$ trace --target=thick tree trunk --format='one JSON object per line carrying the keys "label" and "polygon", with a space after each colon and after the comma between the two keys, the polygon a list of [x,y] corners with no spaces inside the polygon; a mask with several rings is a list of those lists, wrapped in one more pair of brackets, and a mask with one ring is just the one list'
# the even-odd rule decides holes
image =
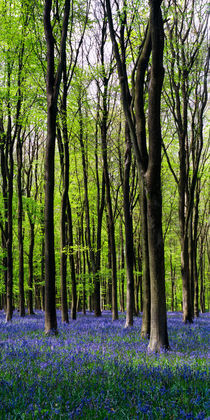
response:
{"label": "thick tree trunk", "polygon": [[159,351],[162,349],[167,349],[169,345],[168,343],[167,326],[166,315],[165,284],[164,261],[164,250],[162,233],[161,206],[161,202],[160,183],[156,183],[149,178],[150,174],[148,172],[147,177],[147,189],[148,196],[147,200],[148,210],[148,234],[149,252],[150,270],[151,292],[151,323],[149,349],[152,351]]}
{"label": "thick tree trunk", "polygon": [[55,264],[54,241],[54,161],[55,147],[56,125],[56,105],[52,103],[52,98],[48,98],[48,118],[47,139],[45,163],[45,330],[46,334],[57,333],[56,305],[55,278]]}
{"label": "thick tree trunk", "polygon": [[[134,92],[135,118],[133,117],[130,105],[131,103],[131,98],[125,62],[125,50],[124,27],[126,23],[126,12],[123,13],[124,18],[120,28],[121,32],[120,44],[121,50],[121,55],[120,53],[113,22],[110,1],[106,0],[107,15],[109,23],[110,34],[117,63],[118,74],[121,88],[122,100],[125,116],[128,123],[139,175],[143,179],[147,202],[148,243],[150,267],[151,297],[151,325],[149,349],[153,351],[157,351],[168,348],[168,343],[166,313],[165,288],[164,263],[164,247],[162,235],[162,208],[160,174],[161,160],[161,138],[160,115],[160,100],[164,73],[163,66],[163,57],[164,39],[163,24],[160,6],[161,0],[150,0],[150,19],[139,57],[136,64],[136,80]],[[144,83],[145,73],[148,66],[151,49],[152,51],[152,59],[151,76],[149,86],[149,114],[148,118],[149,136],[149,157],[147,151],[144,107]]]}
{"label": "thick tree trunk", "polygon": [[164,35],[163,28],[163,24],[159,0],[152,0],[150,4],[150,20],[151,28],[152,56],[151,77],[149,89],[149,103],[148,118],[149,140],[149,163],[145,178],[147,201],[148,242],[149,248],[150,275],[151,293],[151,322],[149,350],[154,351],[159,351],[162,349],[168,349],[169,345],[168,340],[166,310],[165,285],[164,258],[164,247],[162,231],[162,208],[161,185],[160,175],[161,169],[161,142],[160,109],[161,92],[164,74],[163,63]]}
{"label": "thick tree trunk", "polygon": [[65,5],[59,55],[59,62],[56,75],[55,73],[54,50],[54,44],[55,44],[51,22],[52,0],[45,0],[44,17],[44,25],[47,48],[47,81],[46,85],[47,95],[47,137],[45,163],[45,330],[46,334],[57,333],[56,302],[55,277],[55,262],[54,239],[54,170],[56,127],[57,107],[58,97],[60,86],[65,56],[66,43],[70,6],[70,1],[66,0]]}

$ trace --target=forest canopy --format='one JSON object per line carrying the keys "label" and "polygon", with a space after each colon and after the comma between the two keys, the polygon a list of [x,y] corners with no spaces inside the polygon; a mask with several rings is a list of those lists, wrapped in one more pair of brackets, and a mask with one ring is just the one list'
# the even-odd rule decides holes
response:
{"label": "forest canopy", "polygon": [[56,309],[61,309],[63,322],[69,322],[69,308],[73,321],[78,311],[92,310],[98,318],[104,310],[111,309],[113,321],[118,319],[118,310],[126,313],[126,328],[133,325],[133,316],[143,312],[142,337],[150,336],[150,350],[168,349],[166,310],[183,311],[183,321],[191,323],[202,312],[208,311],[209,233],[208,215],[209,205],[209,149],[207,79],[209,67],[208,24],[208,6],[199,0],[153,0],[149,2],[132,0],[93,0],[71,1],[0,0],[1,25],[0,30],[0,163],[0,308],[5,310],[7,321],[11,321],[14,307],[19,309],[21,317],[33,314],[35,309],[45,309],[45,333],[57,330]]}

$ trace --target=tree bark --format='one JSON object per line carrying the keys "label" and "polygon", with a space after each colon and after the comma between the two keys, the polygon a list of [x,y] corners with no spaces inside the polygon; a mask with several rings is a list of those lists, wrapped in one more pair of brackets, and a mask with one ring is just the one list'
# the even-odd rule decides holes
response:
{"label": "tree bark", "polygon": [[110,236],[110,252],[111,256],[112,278],[112,319],[113,321],[118,319],[117,292],[117,275],[116,256],[115,237],[114,220],[112,206],[110,186],[110,181],[109,176],[107,156],[107,116],[108,118],[107,109],[107,89],[108,85],[106,83],[104,87],[105,90],[103,94],[103,114],[101,126],[102,155],[103,159],[103,167],[106,189],[106,199],[108,215],[108,220]]}
{"label": "tree bark", "polygon": [[75,264],[73,250],[73,243],[74,245],[73,238],[73,229],[72,218],[71,207],[69,199],[68,198],[67,205],[67,210],[68,230],[68,237],[69,255],[69,259],[71,271],[72,292],[72,297],[71,314],[71,318],[72,320],[76,320],[76,312],[77,294],[76,281]]}
{"label": "tree bark", "polygon": [[[163,59],[164,37],[162,16],[160,6],[161,2],[158,0],[150,0],[150,18],[145,37],[136,65],[136,82],[133,91],[133,101],[131,102],[131,98],[125,62],[120,53],[113,22],[110,1],[106,0],[107,15],[109,23],[110,34],[117,63],[118,74],[120,83],[123,107],[125,115],[129,128],[137,165],[139,177],[143,179],[144,189],[146,194],[147,206],[148,242],[150,269],[151,295],[151,324],[149,350],[154,351],[158,351],[169,348],[167,331],[165,289],[164,260],[164,247],[162,233],[162,206],[160,177],[161,159],[161,138],[160,115],[160,100],[164,73],[163,66]],[[152,60],[151,77],[149,87],[149,114],[148,118],[149,140],[149,157],[147,152],[143,92],[143,87],[145,72],[148,64],[151,51],[152,51]],[[126,22],[126,9],[121,16],[121,36],[120,43],[123,57],[125,57],[123,32]],[[132,113],[131,103],[135,103],[135,119]]]}
{"label": "tree bark", "polygon": [[151,312],[151,305],[150,282],[150,269],[149,256],[148,233],[147,207],[146,193],[142,181],[140,188],[140,200],[141,212],[142,234],[142,253],[143,257],[142,266],[143,272],[142,281],[143,297],[142,295],[143,305],[142,323],[141,332],[141,338],[149,338],[150,334]]}
{"label": "tree bark", "polygon": [[62,322],[69,322],[68,314],[67,293],[67,205],[69,185],[69,144],[67,126],[67,90],[68,92],[67,83],[66,58],[66,53],[64,53],[63,74],[63,91],[61,111],[61,118],[63,138],[63,145],[62,143],[61,134],[60,137],[60,147],[62,150],[59,149],[60,153],[61,167],[62,176],[63,180],[63,190],[61,204],[61,265],[60,269],[61,275],[61,306]]}
{"label": "tree bark", "polygon": [[162,140],[161,136],[160,111],[161,93],[164,75],[163,60],[164,38],[163,23],[159,0],[152,0],[150,3],[150,19],[151,31],[152,53],[151,78],[149,88],[148,128],[149,134],[149,163],[145,178],[147,201],[148,240],[149,248],[150,275],[151,289],[151,325],[149,346],[149,350],[153,351],[159,351],[162,349],[168,349],[169,345],[168,341],[166,311],[165,284],[164,259],[164,247],[162,231],[162,207],[161,184],[161,144]]}
{"label": "tree bark", "polygon": [[19,258],[19,304],[20,316],[23,317],[25,316],[25,307],[24,284],[24,267],[23,244],[23,238],[22,217],[23,213],[22,196],[22,143],[20,137],[20,133],[19,133],[17,141],[17,164],[18,168],[17,173],[17,182],[18,204],[18,236]]}
{"label": "tree bark", "polygon": [[47,137],[45,163],[45,330],[46,334],[53,334],[57,332],[56,301],[55,278],[55,261],[54,238],[54,169],[56,128],[57,104],[65,55],[66,42],[70,7],[70,1],[66,0],[65,5],[59,55],[59,62],[56,74],[55,74],[54,51],[54,44],[55,44],[51,22],[52,0],[45,0],[44,17],[44,25],[47,48],[47,81],[46,85],[47,95]]}
{"label": "tree bark", "polygon": [[8,122],[8,132],[7,132],[9,155],[8,181],[7,209],[8,215],[8,222],[7,247],[7,282],[6,295],[7,299],[6,310],[6,320],[7,322],[12,320],[13,310],[13,251],[12,247],[13,243],[13,178],[14,172],[13,149],[13,141],[11,137],[11,120],[10,111],[9,109]]}
{"label": "tree bark", "polygon": [[34,223],[32,220],[33,215],[30,215],[29,217],[30,229],[30,237],[29,254],[28,258],[29,268],[29,273],[28,284],[29,288],[28,293],[28,313],[29,315],[33,315],[34,314],[33,307],[33,294],[34,270],[33,263],[34,245],[34,241],[35,237],[34,230]]}
{"label": "tree bark", "polygon": [[133,235],[132,211],[131,207],[130,198],[130,187],[129,183],[131,162],[131,145],[129,129],[128,125],[126,122],[125,129],[126,152],[125,155],[124,178],[123,193],[124,201],[123,199],[124,205],[125,229],[125,252],[126,260],[127,282],[127,297],[126,306],[127,304],[126,313],[126,320],[125,327],[129,327],[133,325],[133,317],[135,305],[134,304],[134,277],[133,272],[134,258]]}

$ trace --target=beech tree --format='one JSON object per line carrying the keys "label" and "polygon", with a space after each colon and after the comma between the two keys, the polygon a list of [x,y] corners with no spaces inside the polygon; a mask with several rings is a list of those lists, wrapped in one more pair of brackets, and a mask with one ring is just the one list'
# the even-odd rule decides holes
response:
{"label": "beech tree", "polygon": [[[197,288],[196,251],[196,243],[193,239],[193,228],[192,224],[194,211],[196,190],[196,186],[199,181],[199,173],[202,161],[202,155],[205,150],[203,139],[203,124],[205,108],[207,101],[207,77],[209,65],[209,55],[206,51],[205,42],[208,16],[202,9],[202,5],[187,0],[180,6],[175,1],[171,2],[169,14],[170,18],[166,23],[167,46],[166,50],[168,82],[164,90],[164,95],[166,102],[174,121],[179,144],[179,174],[174,170],[165,146],[164,148],[171,171],[178,186],[179,198],[179,212],[181,255],[181,269],[183,292],[183,322],[192,322],[194,314],[194,281]],[[196,210],[194,225],[196,231],[198,214]],[[196,314],[199,312],[196,305]]]}
{"label": "beech tree", "polygon": [[47,69],[46,80],[47,102],[47,138],[46,149],[45,172],[45,331],[47,334],[56,333],[57,329],[56,307],[55,298],[55,262],[54,239],[54,187],[55,167],[54,163],[55,155],[56,123],[58,98],[65,56],[66,42],[70,9],[70,0],[66,0],[65,4],[59,53],[59,63],[55,72],[55,44],[51,20],[52,4],[52,0],[46,0],[44,11],[44,25],[47,48]]}
{"label": "beech tree", "polygon": [[[96,316],[100,316],[105,309],[112,309],[115,319],[117,304],[126,314],[126,326],[131,326],[134,319],[143,309],[141,336],[150,339],[149,348],[155,351],[168,346],[165,310],[183,310],[187,322],[207,309],[208,233],[208,138],[206,117],[208,61],[206,31],[206,6],[197,1],[169,2],[160,3],[156,0],[142,4],[128,0],[70,2],[70,7],[65,1],[35,2],[17,0],[0,3],[2,19],[0,31],[0,158],[0,307],[5,309],[7,320],[11,319],[13,310],[19,308],[21,317],[27,309],[29,313],[46,307],[46,333],[56,332],[56,309],[60,309],[63,321],[68,322],[70,304],[72,319],[76,319],[76,311],[94,310]],[[181,264],[180,254],[185,250],[185,268]],[[161,8],[164,14],[164,48]],[[182,285],[181,271],[188,276]],[[165,73],[163,79],[163,52]],[[161,232],[161,205],[163,215]],[[45,84],[47,80],[47,103]],[[161,89],[163,93],[160,108]],[[47,41],[44,36],[44,25]]]}
{"label": "beech tree", "polygon": [[[162,15],[160,6],[161,2],[157,0],[150,1],[150,16],[144,42],[136,64],[137,71],[135,85],[135,91],[133,99],[135,106],[135,120],[133,117],[130,106],[132,98],[129,89],[127,73],[121,57],[115,34],[110,1],[106,0],[106,5],[111,37],[116,58],[123,105],[126,119],[128,123],[140,179],[143,179],[144,188],[146,196],[147,204],[148,242],[150,270],[151,300],[151,323],[149,349],[152,351],[160,351],[161,348],[167,349],[169,347],[167,330],[166,309],[164,263],[164,247],[162,233],[162,205],[160,176],[161,166],[161,137],[160,114],[160,102],[163,79],[164,75],[163,62],[164,36]],[[148,120],[149,144],[149,152],[147,152],[146,143],[146,135],[144,111],[142,106],[143,98],[143,89],[144,77],[148,62],[151,52],[152,56],[149,87]],[[123,1],[123,10],[121,16],[124,25],[126,25],[126,10],[127,4]]]}

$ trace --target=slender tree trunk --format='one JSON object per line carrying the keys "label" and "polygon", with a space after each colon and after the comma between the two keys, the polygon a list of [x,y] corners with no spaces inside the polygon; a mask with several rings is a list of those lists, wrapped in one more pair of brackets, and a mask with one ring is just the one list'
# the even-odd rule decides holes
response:
{"label": "slender tree trunk", "polygon": [[71,273],[72,293],[71,315],[71,320],[76,320],[76,314],[77,294],[76,281],[75,264],[73,250],[73,243],[74,245],[73,238],[73,231],[72,218],[71,207],[69,199],[68,198],[67,204],[67,208],[68,228],[68,236],[69,254],[69,258]]}
{"label": "slender tree trunk", "polygon": [[112,319],[113,321],[118,319],[117,292],[117,272],[116,257],[115,234],[114,221],[112,205],[110,186],[110,181],[108,168],[107,153],[107,121],[108,117],[107,102],[107,97],[108,81],[105,77],[104,82],[103,105],[103,115],[101,125],[101,135],[102,147],[103,167],[106,189],[106,201],[107,205],[108,219],[110,238],[110,247],[112,270]]}
{"label": "slender tree trunk", "polygon": [[4,308],[6,312],[7,292],[6,294],[7,286],[7,248],[8,226],[8,199],[7,201],[8,196],[7,189],[8,191],[7,168],[7,163],[6,150],[5,152],[6,147],[6,143],[7,139],[4,131],[3,118],[3,114],[1,110],[0,119],[0,153],[1,159],[0,163],[2,180],[2,191],[4,207],[4,223],[1,227],[2,245],[3,256],[2,260],[3,272],[3,276],[5,288],[4,299],[3,297],[4,303]]}
{"label": "slender tree trunk", "polygon": [[121,246],[121,253],[120,264],[119,268],[121,271],[121,280],[119,283],[119,290],[120,304],[120,308],[121,312],[125,312],[125,299],[124,292],[125,294],[124,287],[124,283],[125,273],[124,275],[125,264],[124,259],[125,261],[124,254],[124,241],[122,228],[122,224],[120,224],[120,228]]}
{"label": "slender tree trunk", "polygon": [[192,317],[191,297],[190,288],[189,266],[189,254],[188,241],[188,237],[187,235],[181,238],[181,265],[182,283],[182,287],[183,293],[182,291],[183,299],[183,320],[185,323],[189,322],[193,322]]}
{"label": "slender tree trunk", "polygon": [[150,269],[149,256],[148,235],[148,231],[147,208],[147,202],[145,190],[141,182],[140,194],[141,204],[140,202],[141,208],[142,232],[142,256],[143,254],[142,263],[143,274],[142,277],[142,288],[143,296],[142,294],[143,306],[142,324],[141,331],[141,338],[148,338],[150,335],[151,311],[151,304],[150,281]]}
{"label": "slender tree trunk", "polygon": [[133,325],[134,303],[134,286],[133,263],[134,257],[133,236],[133,232],[132,213],[130,199],[130,187],[129,183],[131,162],[131,145],[129,129],[127,122],[125,128],[126,150],[125,158],[124,181],[123,195],[124,197],[124,206],[125,228],[125,252],[126,258],[127,280],[127,301],[126,320],[125,327],[129,327]]}
{"label": "slender tree trunk", "polygon": [[192,317],[194,317],[194,261],[193,263],[194,255],[194,248],[193,229],[193,212],[192,212],[190,217],[188,233],[189,243],[188,251],[189,255],[189,273],[190,287],[191,307],[192,313]]}
{"label": "slender tree trunk", "polygon": [[[44,283],[45,278],[45,253],[44,234],[44,216],[43,207],[41,210],[41,282]],[[45,308],[45,288],[44,284],[41,287],[41,303],[42,309],[44,312]]]}
{"label": "slender tree trunk", "polygon": [[174,275],[175,268],[173,268],[172,257],[172,253],[170,250],[170,266],[171,282],[171,310],[173,313],[174,309],[174,304],[175,298],[174,300],[175,290],[175,273]]}
{"label": "slender tree trunk", "polygon": [[201,245],[200,254],[199,264],[200,266],[200,303],[201,313],[205,313],[205,293],[204,276],[203,277],[204,269],[204,256],[203,245]]}
{"label": "slender tree trunk", "polygon": [[199,188],[201,188],[197,186],[196,197],[195,211],[194,220],[194,225],[193,234],[194,238],[193,245],[193,263],[194,283],[194,313],[197,318],[199,315],[199,291],[198,278],[197,259],[197,255],[198,237],[197,239],[198,234],[197,231],[198,231],[199,211],[198,212],[199,204]]}
{"label": "slender tree trunk", "polygon": [[66,219],[67,221],[66,212],[66,198],[63,193],[61,208],[62,206],[61,213],[61,268],[60,266],[61,274],[61,306],[62,322],[66,322],[67,323],[69,322],[68,315],[67,294],[67,249],[66,251],[67,244],[66,235],[67,237],[66,226]]}
{"label": "slender tree trunk", "polygon": [[[140,240],[139,240],[137,253],[136,270],[138,273],[136,276],[136,281],[135,302],[136,302],[135,307],[135,313],[138,317],[139,314],[139,311],[143,312],[143,305],[142,286],[142,251],[140,243]],[[140,304],[139,302],[140,299]]]}
{"label": "slender tree trunk", "polygon": [[85,279],[86,275],[86,262],[85,251],[83,251],[83,285],[82,283],[83,287],[83,313],[85,316],[86,312],[86,277]]}
{"label": "slender tree trunk", "polygon": [[[95,316],[97,317],[101,316],[100,299],[100,278],[99,273],[96,266],[96,259],[91,237],[90,220],[89,202],[88,191],[88,179],[87,162],[87,158],[85,154],[85,148],[83,136],[84,136],[83,124],[83,120],[81,100],[81,92],[80,90],[79,95],[78,103],[79,115],[80,133],[79,137],[82,155],[83,174],[84,186],[84,191],[85,195],[84,199],[85,207],[85,213],[87,232],[87,243],[89,248],[89,252],[92,272],[94,281],[94,308]],[[101,224],[98,229],[101,230]],[[102,219],[101,221],[100,223],[102,223]]]}
{"label": "slender tree trunk", "polygon": [[100,192],[100,188],[98,184],[97,205],[97,241],[96,239],[97,248],[95,256],[96,264],[96,269],[94,285],[94,307],[96,317],[101,315],[101,309],[100,305],[101,297],[100,278],[101,256],[101,242],[102,224],[103,216],[105,201],[105,182],[104,173],[102,178],[101,195]]}
{"label": "slender tree trunk", "polygon": [[86,314],[86,258],[85,243],[84,234],[83,217],[83,213],[81,216],[81,242],[83,251],[82,252],[82,273],[82,308],[83,314]]}
{"label": "slender tree trunk", "polygon": [[[13,186],[13,176],[14,168],[13,170],[14,165],[13,158],[13,143],[10,137],[9,146],[9,158],[10,164],[8,178],[8,226],[7,249],[7,286],[6,293],[7,297],[6,314],[6,320],[7,322],[12,319],[13,311],[13,253],[12,249],[13,239]],[[10,133],[9,135],[11,138],[11,130],[9,129]]]}
{"label": "slender tree trunk", "polygon": [[19,258],[19,304],[20,316],[23,317],[25,316],[25,307],[24,284],[24,267],[23,244],[23,236],[22,219],[23,215],[22,194],[22,143],[20,137],[20,133],[19,133],[17,141],[17,164],[18,168],[17,175],[17,181],[18,203],[18,236]]}
{"label": "slender tree trunk", "polygon": [[[69,322],[68,314],[67,293],[67,255],[66,251],[67,243],[67,230],[66,226],[67,222],[67,205],[69,185],[69,145],[67,125],[67,94],[68,90],[67,81],[66,56],[66,52],[64,52],[63,75],[63,91],[61,111],[61,116],[63,139],[62,154],[60,154],[60,158],[62,163],[61,167],[63,182],[63,191],[61,205],[61,269],[61,304],[62,322]],[[61,144],[62,143],[62,139],[60,139]]]}
{"label": "slender tree trunk", "polygon": [[112,309],[112,274],[112,265],[111,248],[110,229],[109,221],[108,218],[108,214],[106,214],[107,233],[108,239],[108,270],[109,272],[107,280],[107,289],[106,287],[107,293],[107,302],[108,308],[110,308]]}
{"label": "slender tree trunk", "polygon": [[28,284],[29,288],[28,295],[28,311],[29,315],[30,315],[34,314],[33,307],[33,274],[34,276],[33,264],[34,244],[34,224],[32,220],[31,221],[31,216],[29,217],[30,227],[30,236],[29,255],[28,259],[29,265],[29,275]]}

